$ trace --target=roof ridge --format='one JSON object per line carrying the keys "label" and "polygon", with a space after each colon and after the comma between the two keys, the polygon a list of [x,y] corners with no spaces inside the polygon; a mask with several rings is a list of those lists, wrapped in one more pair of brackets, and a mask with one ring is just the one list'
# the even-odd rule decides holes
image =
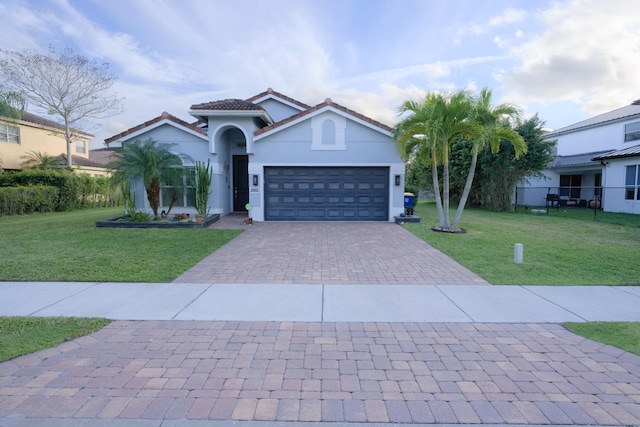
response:
{"label": "roof ridge", "polygon": [[308,109],[312,107],[286,95],[280,92],[276,91],[269,87],[267,90],[259,94],[255,95],[251,97],[246,100],[248,102],[252,102],[256,100],[264,97],[268,95],[272,95],[280,98],[296,105],[302,108]]}

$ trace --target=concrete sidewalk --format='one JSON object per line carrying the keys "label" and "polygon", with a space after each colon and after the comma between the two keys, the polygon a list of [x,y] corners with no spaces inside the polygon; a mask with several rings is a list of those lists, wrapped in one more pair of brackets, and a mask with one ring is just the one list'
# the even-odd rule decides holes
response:
{"label": "concrete sidewalk", "polygon": [[594,321],[640,321],[640,286],[585,286],[563,287],[540,286],[414,285],[315,285],[142,283],[0,282],[0,315],[104,317],[116,320],[286,321],[323,322],[480,322],[503,323],[552,323]]}
{"label": "concrete sidewalk", "polygon": [[0,427],[64,426],[110,427],[123,425],[144,427],[301,426],[311,422],[319,426],[382,426],[384,422],[417,424],[640,425],[640,357],[576,336],[557,324],[566,321],[619,320],[640,321],[640,287],[571,287],[444,285],[271,285],[154,283],[44,283],[4,282],[0,284],[0,315],[57,316],[98,316],[118,319],[102,330],[46,350],[0,363]]}

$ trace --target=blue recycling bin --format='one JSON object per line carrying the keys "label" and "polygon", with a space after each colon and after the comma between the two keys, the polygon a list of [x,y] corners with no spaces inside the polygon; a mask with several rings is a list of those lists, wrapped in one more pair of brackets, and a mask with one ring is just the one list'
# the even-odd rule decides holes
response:
{"label": "blue recycling bin", "polygon": [[404,201],[405,215],[413,215],[414,211],[414,202],[415,196],[414,194],[409,192],[405,192],[404,195]]}

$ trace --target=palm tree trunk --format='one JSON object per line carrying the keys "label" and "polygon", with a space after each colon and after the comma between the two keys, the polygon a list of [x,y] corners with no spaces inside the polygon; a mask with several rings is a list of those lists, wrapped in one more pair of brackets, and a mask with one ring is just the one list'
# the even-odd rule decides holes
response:
{"label": "palm tree trunk", "polygon": [[474,178],[478,154],[478,147],[474,145],[472,152],[472,159],[467,178],[460,201],[454,218],[450,228],[453,230],[455,230],[459,221],[465,206],[472,184]]}
{"label": "palm tree trunk", "polygon": [[153,179],[149,185],[146,190],[149,203],[152,210],[154,214],[154,219],[158,219],[158,212],[160,187],[159,183],[157,179]]}
{"label": "palm tree trunk", "polygon": [[442,226],[443,229],[448,229],[449,219],[449,197],[450,193],[449,172],[449,166],[448,149],[447,142],[443,148],[443,200],[444,222]]}
{"label": "palm tree trunk", "polygon": [[432,177],[434,193],[435,193],[437,212],[438,212],[439,224],[440,228],[443,228],[445,226],[441,194],[440,195],[439,181],[437,167],[437,162],[435,150],[434,148],[431,155],[432,169]]}

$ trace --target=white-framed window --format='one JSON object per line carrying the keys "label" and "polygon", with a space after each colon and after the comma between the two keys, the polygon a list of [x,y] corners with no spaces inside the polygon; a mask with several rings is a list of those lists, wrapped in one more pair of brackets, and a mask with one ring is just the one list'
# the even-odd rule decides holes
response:
{"label": "white-framed window", "polygon": [[80,153],[85,154],[86,152],[86,145],[85,141],[81,140],[77,140],[76,143],[76,153]]}
{"label": "white-framed window", "polygon": [[640,165],[631,165],[626,167],[625,174],[625,200],[640,200]]}
{"label": "white-framed window", "polygon": [[3,124],[0,124],[0,142],[5,142],[9,143],[20,144],[19,131],[19,127],[12,126]]}
{"label": "white-framed window", "polygon": [[172,207],[195,207],[195,196],[196,184],[195,167],[185,167],[182,179],[182,185],[178,186],[172,186],[162,185],[160,191],[160,206],[167,209],[170,205],[175,193],[177,198]]}
{"label": "white-framed window", "polygon": [[640,121],[638,122],[630,123],[625,125],[625,134],[624,141],[627,142],[631,141],[640,140]]}

